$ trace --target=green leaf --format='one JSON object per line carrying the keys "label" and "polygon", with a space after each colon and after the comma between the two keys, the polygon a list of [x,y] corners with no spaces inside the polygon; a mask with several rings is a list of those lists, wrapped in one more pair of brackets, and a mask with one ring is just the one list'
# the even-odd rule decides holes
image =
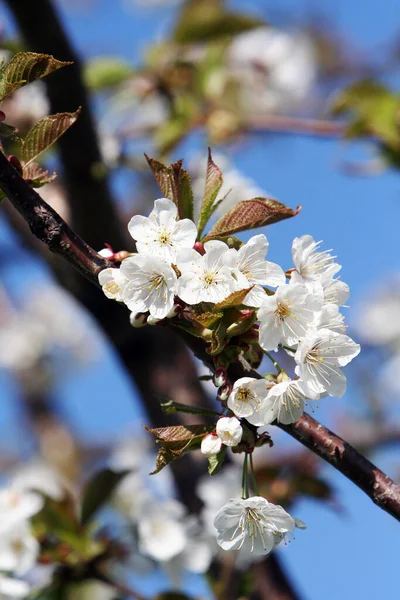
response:
{"label": "green leaf", "polygon": [[18,130],[15,126],[9,125],[4,122],[0,122],[0,136],[3,137],[10,138],[14,141],[19,141],[19,137],[17,135]]}
{"label": "green leaf", "polygon": [[156,461],[156,469],[150,474],[152,475],[157,473],[171,462],[179,458],[186,453],[200,448],[203,437],[208,433],[214,430],[214,425],[188,425],[186,426],[181,425],[151,429],[144,427],[148,432],[155,435],[157,444],[161,446]]}
{"label": "green leaf", "polygon": [[255,198],[250,200],[242,201],[237,204],[216,223],[203,241],[207,241],[216,237],[220,237],[227,236],[242,231],[266,226],[297,215],[302,207],[298,206],[296,211],[275,200],[267,198]]}
{"label": "green leaf", "polygon": [[223,446],[221,450],[215,455],[208,457],[209,464],[208,468],[208,472],[211,476],[217,474],[221,470],[227,451],[227,447]]}
{"label": "green leaf", "polygon": [[168,166],[156,160],[145,155],[149,165],[158,184],[165,198],[172,200],[177,206],[180,219],[186,218],[193,219],[194,202],[190,176],[187,171],[182,168],[182,159]]}
{"label": "green leaf", "polygon": [[222,173],[218,166],[213,162],[210,147],[208,150],[208,159],[206,175],[205,190],[201,205],[198,223],[198,233],[200,238],[205,226],[213,211],[213,206],[223,183],[223,178]]}
{"label": "green leaf", "polygon": [[223,312],[204,312],[206,313],[197,314],[193,313],[192,319],[204,327],[210,328],[218,322],[223,316]]}
{"label": "green leaf", "polygon": [[43,118],[37,122],[24,138],[23,143],[21,157],[26,163],[33,161],[43,152],[56,142],[61,135],[75,123],[82,109],[78,108],[74,113],[61,113],[48,116]]}
{"label": "green leaf", "polygon": [[133,74],[133,69],[125,60],[118,56],[99,56],[85,63],[84,70],[84,77],[86,84],[91,90],[96,91],[113,87],[129,79]]}
{"label": "green leaf", "polygon": [[129,471],[115,472],[109,469],[104,469],[104,470],[97,472],[87,484],[83,496],[81,516],[81,523],[84,525],[91,520],[98,510],[102,508],[104,504],[106,504],[117,486]]}
{"label": "green leaf", "polygon": [[226,327],[222,320],[220,320],[216,328],[212,332],[212,336],[210,344],[206,349],[207,353],[214,355],[219,354],[225,347],[227,340],[226,331]]}
{"label": "green leaf", "polygon": [[265,24],[265,22],[247,15],[226,11],[221,0],[189,0],[184,6],[181,13],[172,38],[178,43],[182,43],[203,42],[217,39],[226,36],[231,36],[260,26]]}
{"label": "green leaf", "polygon": [[[160,403],[161,408],[164,413],[169,414],[180,412],[183,413],[199,415],[211,417],[215,417],[218,413],[214,411],[198,407],[192,406],[187,405],[175,402],[171,400],[162,400]],[[212,379],[212,377],[209,378]]]}
{"label": "green leaf", "polygon": [[331,112],[335,115],[349,114],[350,118],[345,135],[349,138],[357,138],[371,135],[380,138],[389,148],[400,149],[400,135],[398,119],[400,108],[400,99],[398,95],[392,93],[389,89],[377,82],[366,80],[352,85],[347,88],[336,97],[331,107]]}
{"label": "green leaf", "polygon": [[219,303],[215,304],[214,310],[218,311],[235,306],[241,305],[249,292],[251,291],[254,286],[250,286],[250,287],[243,290],[232,292],[229,296]]}
{"label": "green leaf", "polygon": [[68,61],[59,61],[50,55],[27,52],[22,52],[17,54],[1,69],[0,92],[0,101],[21,87],[35,80],[43,77],[65,66],[73,64]]}

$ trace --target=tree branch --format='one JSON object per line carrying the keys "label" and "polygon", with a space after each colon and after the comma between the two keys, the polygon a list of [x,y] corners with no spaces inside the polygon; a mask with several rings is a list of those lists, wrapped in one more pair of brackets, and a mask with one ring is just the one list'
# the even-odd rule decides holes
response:
{"label": "tree branch", "polygon": [[[62,255],[84,275],[97,284],[97,273],[106,266],[107,262],[74,233],[56,212],[48,206],[34,190],[24,181],[2,153],[0,153],[0,187],[16,208],[28,222],[34,235],[46,243],[51,250]],[[305,413],[297,423],[290,425],[277,424],[278,426],[341,472],[367,494],[375,504],[400,521],[400,488],[385,474],[348,443]],[[185,340],[196,355],[210,365],[210,357],[205,351],[204,343],[200,339],[184,334]],[[262,377],[257,371],[247,368],[237,362],[231,366],[232,379],[237,379],[244,376]]]}
{"label": "tree branch", "polygon": [[[93,248],[103,248],[106,241],[116,248],[124,247],[120,224],[109,187],[106,169],[102,161],[96,129],[91,111],[89,98],[83,81],[81,60],[70,42],[55,8],[51,0],[6,0],[6,3],[13,14],[30,51],[52,54],[59,59],[74,63],[62,72],[56,72],[44,80],[53,113],[68,111],[75,111],[79,106],[83,108],[78,120],[72,128],[57,141],[64,173],[64,180],[71,208],[72,221],[75,229]],[[93,227],[94,215],[96,223]]]}

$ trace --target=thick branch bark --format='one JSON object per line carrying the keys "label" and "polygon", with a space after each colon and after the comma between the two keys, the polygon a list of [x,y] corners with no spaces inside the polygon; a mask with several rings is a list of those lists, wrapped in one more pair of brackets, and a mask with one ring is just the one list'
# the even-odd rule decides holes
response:
{"label": "thick branch bark", "polygon": [[[292,425],[278,425],[284,430],[341,472],[359,487],[381,508],[400,521],[400,488],[385,474],[349,444],[305,413],[298,422]],[[70,230],[65,223],[18,174],[5,157],[0,152],[0,187],[30,225],[33,233],[49,245],[50,249],[63,255],[86,276],[97,284],[97,274],[101,266],[98,254]],[[206,362],[210,360],[201,339],[186,335],[185,340],[197,356]],[[245,376],[261,378],[257,371],[247,369],[238,363],[231,366],[233,379]],[[68,240],[66,244],[64,234]]]}
{"label": "thick branch bark", "polygon": [[[81,105],[82,110],[77,122],[58,142],[65,184],[70,202],[72,221],[77,232],[84,236],[88,243],[95,248],[103,248],[106,241],[117,248],[123,248],[124,244],[117,213],[114,208],[105,167],[102,162],[96,130],[90,108],[89,98],[83,82],[81,60],[68,39],[53,3],[49,0],[6,0],[6,3],[13,14],[30,51],[52,54],[60,60],[73,61],[73,65],[53,74],[44,80],[51,106],[52,113],[74,111]],[[93,228],[94,214],[96,223]]]}

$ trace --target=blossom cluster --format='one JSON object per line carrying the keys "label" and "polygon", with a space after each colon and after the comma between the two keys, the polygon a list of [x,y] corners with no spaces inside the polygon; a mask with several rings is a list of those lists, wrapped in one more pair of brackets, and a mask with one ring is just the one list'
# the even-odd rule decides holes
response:
{"label": "blossom cluster", "polygon": [[[269,244],[264,234],[255,235],[246,242],[231,246],[219,239],[207,239],[203,242],[196,241],[198,229],[190,219],[179,219],[177,206],[169,199],[157,199],[149,217],[134,216],[127,227],[136,244],[137,252],[123,259],[119,267],[105,269],[99,273],[99,281],[107,297],[126,304],[131,310],[131,325],[155,324],[166,319],[178,320],[182,324],[188,314],[205,304],[209,315],[217,320],[224,318],[224,309],[234,307],[244,320],[251,316],[249,323],[257,348],[271,359],[278,371],[277,375],[257,378],[243,377],[231,382],[228,377],[229,368],[221,367],[214,374],[214,382],[219,388],[218,398],[224,406],[214,430],[203,437],[200,450],[211,460],[228,447],[247,453],[253,451],[245,439],[245,430],[271,425],[275,420],[286,425],[301,419],[306,401],[329,396],[342,397],[346,390],[346,378],[342,370],[360,351],[360,347],[347,335],[341,308],[349,298],[349,287],[336,276],[341,268],[330,251],[323,251],[310,235],[295,238],[292,245],[293,267],[286,272],[277,264],[266,260]],[[233,498],[217,511],[215,522],[218,544],[225,549],[242,549],[245,554],[267,554],[289,533],[300,524],[281,507],[273,505],[257,494],[249,498],[247,484],[242,488],[242,499]],[[270,353],[280,349],[294,360],[292,378],[283,370]],[[223,355],[230,342],[229,335],[217,349],[213,364],[218,365],[218,355]],[[246,328],[241,329],[240,320],[228,327],[236,336],[246,335]],[[187,331],[199,336],[189,316],[185,326]],[[213,331],[203,327],[201,335],[206,342]],[[242,479],[246,483],[248,474],[246,457]],[[232,360],[226,352],[225,365]]]}

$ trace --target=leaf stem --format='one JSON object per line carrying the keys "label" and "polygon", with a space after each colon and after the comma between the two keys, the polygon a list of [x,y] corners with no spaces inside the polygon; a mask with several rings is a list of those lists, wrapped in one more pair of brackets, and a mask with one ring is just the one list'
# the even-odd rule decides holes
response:
{"label": "leaf stem", "polygon": [[255,494],[258,496],[260,495],[259,492],[255,474],[253,462],[253,456],[254,455],[250,454],[250,469],[252,480],[253,489]]}
{"label": "leaf stem", "polygon": [[243,465],[242,476],[242,499],[247,499],[248,497],[248,462],[247,464],[248,457],[247,453],[245,453]]}
{"label": "leaf stem", "polygon": [[296,349],[292,347],[286,345],[280,344],[279,343],[279,347],[294,353],[296,352]]}
{"label": "leaf stem", "polygon": [[270,353],[263,349],[262,348],[263,353],[269,358],[274,365],[278,372],[280,373],[282,370],[279,364],[278,363]]}

